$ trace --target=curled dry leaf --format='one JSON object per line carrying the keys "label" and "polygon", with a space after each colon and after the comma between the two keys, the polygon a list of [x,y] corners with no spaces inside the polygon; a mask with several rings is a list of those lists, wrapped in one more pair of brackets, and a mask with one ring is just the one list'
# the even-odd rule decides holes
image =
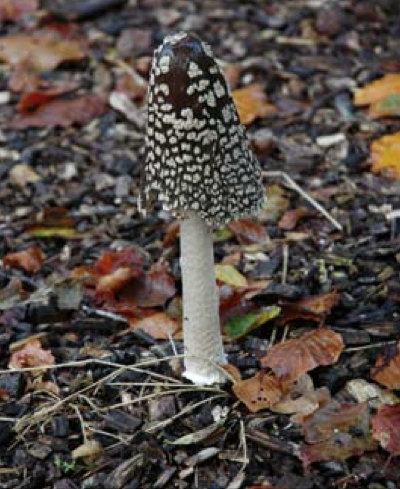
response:
{"label": "curled dry leaf", "polygon": [[259,223],[253,220],[249,219],[240,219],[230,222],[228,225],[228,227],[233,233],[238,242],[243,245],[254,244],[259,244],[263,243],[268,240],[268,236],[265,227]]}
{"label": "curled dry leaf", "polygon": [[38,367],[50,365],[53,365],[55,360],[50,350],[44,350],[39,339],[35,338],[29,338],[20,348],[12,353],[9,363],[9,368],[16,369],[31,367]]}
{"label": "curled dry leaf", "polygon": [[328,404],[331,400],[329,389],[324,387],[315,390],[311,377],[304,373],[294,384],[282,400],[281,400],[270,408],[273,412],[285,414],[292,414],[291,419],[294,422],[299,423],[303,423],[306,418],[320,408]]}
{"label": "curled dry leaf", "polygon": [[371,172],[378,173],[382,172],[389,177],[395,179],[400,179],[400,131],[395,133],[383,136],[377,139],[372,142],[370,154]]}
{"label": "curled dry leaf", "polygon": [[375,368],[373,368],[371,376],[373,380],[390,389],[400,389],[400,352],[399,350],[400,342],[395,345],[386,348],[385,353],[377,358]]}
{"label": "curled dry leaf", "polygon": [[255,119],[265,117],[274,114],[278,111],[275,106],[267,101],[267,97],[262,86],[256,83],[243,88],[234,90],[232,93],[233,98],[239,114],[240,122],[244,125],[250,125]]}
{"label": "curled dry leaf", "polygon": [[366,436],[369,432],[369,412],[368,403],[365,402],[357,404],[347,403],[340,403],[336,401],[332,401],[331,403],[315,411],[306,421],[303,427],[303,430],[306,442],[312,444],[319,443],[330,439],[335,432],[347,433],[353,428],[357,428],[357,433],[361,433]]}
{"label": "curled dry leaf", "polygon": [[45,258],[43,253],[41,249],[37,246],[34,246],[22,251],[7,254],[3,259],[4,266],[12,268],[17,268],[22,269],[28,273],[34,273],[38,272],[41,268]]}
{"label": "curled dry leaf", "polygon": [[38,7],[38,0],[0,0],[0,22],[15,22],[25,15],[30,14],[36,11]]}
{"label": "curled dry leaf", "polygon": [[34,183],[40,180],[40,175],[30,166],[24,163],[20,163],[12,167],[9,173],[9,178],[11,183],[19,187],[23,188],[30,183]]}
{"label": "curled dry leaf", "polygon": [[87,124],[97,117],[101,116],[106,111],[107,105],[106,97],[96,94],[92,94],[88,93],[74,99],[68,100],[53,100],[42,106],[32,113],[19,114],[11,120],[8,127],[12,129],[20,130],[32,127],[42,128],[67,127],[74,125],[83,125]]}
{"label": "curled dry leaf", "polygon": [[267,374],[263,372],[259,372],[254,376],[248,379],[237,382],[233,385],[233,390],[238,399],[244,403],[251,412],[256,412],[262,409],[268,409],[279,401],[283,396],[286,391],[286,388],[282,382],[273,375]]}
{"label": "curled dry leaf", "polygon": [[338,334],[327,328],[319,328],[303,335],[301,337],[289,340],[274,346],[269,350],[266,356],[261,359],[261,365],[272,369],[276,376],[285,381],[295,381],[303,374],[319,366],[328,365],[336,362],[344,348],[344,344],[341,335]]}
{"label": "curled dry leaf", "polygon": [[379,441],[380,445],[393,456],[400,456],[400,439],[399,435],[400,429],[400,403],[393,405],[382,405],[375,416],[374,415],[371,421],[372,427],[372,435],[374,439]]}
{"label": "curled dry leaf", "polygon": [[38,31],[33,34],[16,34],[5,36],[0,39],[0,59],[10,65],[15,66],[25,63],[38,72],[54,70],[57,66],[66,61],[80,61],[86,57],[86,53],[82,43],[77,41],[60,39],[60,36],[50,35],[49,32],[42,32]]}
{"label": "curled dry leaf", "polygon": [[57,236],[67,239],[68,238],[79,238],[85,236],[76,231],[75,226],[75,220],[70,215],[68,209],[62,208],[49,208],[43,210],[38,221],[30,225],[26,228],[30,235],[40,238],[47,238]]}
{"label": "curled dry leaf", "polygon": [[282,310],[282,314],[281,323],[284,324],[290,321],[301,319],[315,320],[315,321],[320,322],[324,320],[326,316],[330,314],[331,310],[340,302],[340,294],[335,290],[329,293],[305,297],[295,302],[286,302],[281,304]]}
{"label": "curled dry leaf", "polygon": [[84,443],[80,445],[72,451],[71,455],[73,459],[77,459],[82,458],[86,459],[88,461],[93,461],[99,457],[103,452],[103,448],[100,442],[96,440],[89,440]]}
{"label": "curled dry leaf", "polygon": [[160,340],[166,340],[171,338],[181,327],[181,326],[177,320],[172,318],[165,313],[161,312],[141,319],[134,319],[130,320],[130,325],[132,329],[140,329],[155,339]]}

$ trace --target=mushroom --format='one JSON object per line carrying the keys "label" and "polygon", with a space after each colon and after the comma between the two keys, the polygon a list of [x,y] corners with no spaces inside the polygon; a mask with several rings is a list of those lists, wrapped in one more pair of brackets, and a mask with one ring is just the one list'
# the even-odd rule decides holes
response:
{"label": "mushroom", "polygon": [[227,84],[209,46],[193,35],[182,32],[175,35],[166,37],[154,54],[150,76],[148,98],[148,118],[146,140],[146,159],[142,171],[141,194],[138,202],[142,209],[148,207],[158,197],[164,209],[181,219],[180,231],[182,288],[183,299],[184,377],[199,385],[225,382],[226,377],[220,366],[226,362],[220,327],[219,312],[219,297],[215,279],[212,228],[257,212],[263,201],[260,166],[252,152],[244,128],[240,124],[238,115]]}

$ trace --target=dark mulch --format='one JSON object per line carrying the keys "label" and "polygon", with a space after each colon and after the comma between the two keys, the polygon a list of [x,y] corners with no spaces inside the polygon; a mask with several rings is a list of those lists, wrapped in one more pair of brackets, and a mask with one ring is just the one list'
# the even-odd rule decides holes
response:
{"label": "dark mulch", "polygon": [[[0,270],[1,289],[17,276],[29,298],[26,303],[8,307],[0,314],[1,388],[9,393],[0,403],[0,485],[1,489],[242,488],[277,486],[284,489],[341,488],[396,489],[400,473],[396,457],[382,469],[389,455],[381,449],[342,461],[314,463],[305,471],[295,452],[302,442],[301,430],[287,416],[264,411],[251,415],[227,387],[205,390],[186,385],[179,378],[180,366],[170,344],[136,332],[122,333],[127,325],[116,316],[102,315],[102,309],[85,296],[78,309],[60,309],[52,285],[78,266],[92,264],[104,251],[134,244],[146,252],[149,266],[163,256],[170,265],[179,291],[179,251],[176,243],[166,251],[162,242],[172,218],[158,210],[144,218],[137,213],[139,174],[144,155],[143,115],[139,110],[137,124],[109,106],[104,114],[85,127],[13,130],[7,127],[19,97],[13,93],[0,112],[0,256],[38,244],[47,257],[43,267],[34,275],[3,266]],[[315,197],[343,226],[342,233],[316,211],[294,229],[308,237],[287,239],[275,220],[263,222],[272,242],[271,261],[249,261],[244,252],[239,266],[249,278],[272,280],[269,288],[253,300],[257,306],[275,304],[279,301],[337,290],[342,298],[325,323],[342,335],[347,348],[336,365],[317,369],[311,374],[316,386],[327,386],[334,397],[341,395],[349,379],[370,379],[370,369],[386,344],[392,344],[399,338],[399,222],[386,219],[389,210],[400,208],[400,183],[368,172],[369,141],[384,133],[399,130],[399,120],[372,120],[352,105],[352,90],[397,67],[400,44],[400,14],[397,0],[284,1],[266,2],[140,0],[128,2],[42,2],[64,22],[76,19],[85,35],[90,38],[90,59],[62,66],[48,77],[67,75],[88,91],[109,91],[113,83],[113,58],[138,59],[144,64],[165,35],[181,30],[191,30],[210,43],[217,57],[240,68],[237,87],[259,81],[279,110],[275,115],[256,121],[247,128],[264,170],[285,170],[303,189]],[[58,395],[30,385],[34,380],[27,373],[7,373],[11,345],[35,334],[64,367],[47,371],[40,379],[58,385]],[[258,358],[272,330],[268,327],[226,347],[231,361],[245,378],[258,370]],[[74,221],[75,231],[83,234],[77,240],[63,237],[36,238],[28,231],[44,209],[66,209]],[[26,163],[40,178],[19,186],[9,175],[17,163]],[[279,179],[266,179],[265,185],[280,184],[293,209],[309,205]],[[240,248],[233,238],[215,244],[217,261]],[[173,442],[212,425],[222,415],[214,429],[187,444]],[[92,457],[73,459],[71,453],[88,438]],[[282,285],[282,244],[290,246],[286,285]],[[303,320],[288,330],[293,337],[316,326]],[[1,24],[1,35],[31,28],[27,25]],[[0,76],[0,93],[8,92],[8,71],[3,64]],[[317,24],[320,34],[315,39],[304,32]],[[139,371],[130,367],[152,360]],[[161,375],[163,385],[156,387],[157,374]],[[336,142],[323,137],[337,134]],[[93,6],[82,11],[82,3]]]}

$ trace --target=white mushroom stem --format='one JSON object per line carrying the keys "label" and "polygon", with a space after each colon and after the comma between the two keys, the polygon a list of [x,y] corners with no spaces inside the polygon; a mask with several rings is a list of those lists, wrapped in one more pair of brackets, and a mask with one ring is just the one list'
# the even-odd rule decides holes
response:
{"label": "white mushroom stem", "polygon": [[211,229],[199,215],[192,211],[187,213],[186,217],[182,220],[180,228],[181,250],[181,267],[183,291],[183,307],[184,361],[185,371],[183,375],[197,385],[207,385],[215,383],[223,383],[227,378],[217,366],[226,363],[220,328],[219,311],[219,298],[215,278],[213,244]]}

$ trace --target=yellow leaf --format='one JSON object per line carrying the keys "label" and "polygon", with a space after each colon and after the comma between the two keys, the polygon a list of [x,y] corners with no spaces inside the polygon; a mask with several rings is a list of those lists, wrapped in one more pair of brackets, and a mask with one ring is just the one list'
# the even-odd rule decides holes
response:
{"label": "yellow leaf", "polygon": [[237,270],[231,265],[227,264],[216,264],[215,267],[215,272],[217,280],[224,283],[237,287],[243,287],[247,286],[247,280],[245,276],[244,276]]}
{"label": "yellow leaf", "polygon": [[371,83],[360,89],[356,90],[354,97],[354,104],[357,106],[373,104],[381,101],[391,95],[400,94],[400,73],[398,74],[389,74]]}
{"label": "yellow leaf", "polygon": [[240,121],[243,125],[248,125],[254,121],[257,117],[265,117],[275,113],[278,109],[272,104],[268,103],[266,95],[261,85],[259,84],[252,84],[247,87],[235,90],[232,93],[233,98],[239,115]]}
{"label": "yellow leaf", "polygon": [[374,141],[371,146],[371,158],[370,158],[372,165],[370,170],[376,173],[384,171],[390,178],[400,179],[400,131],[392,134],[384,136]]}

